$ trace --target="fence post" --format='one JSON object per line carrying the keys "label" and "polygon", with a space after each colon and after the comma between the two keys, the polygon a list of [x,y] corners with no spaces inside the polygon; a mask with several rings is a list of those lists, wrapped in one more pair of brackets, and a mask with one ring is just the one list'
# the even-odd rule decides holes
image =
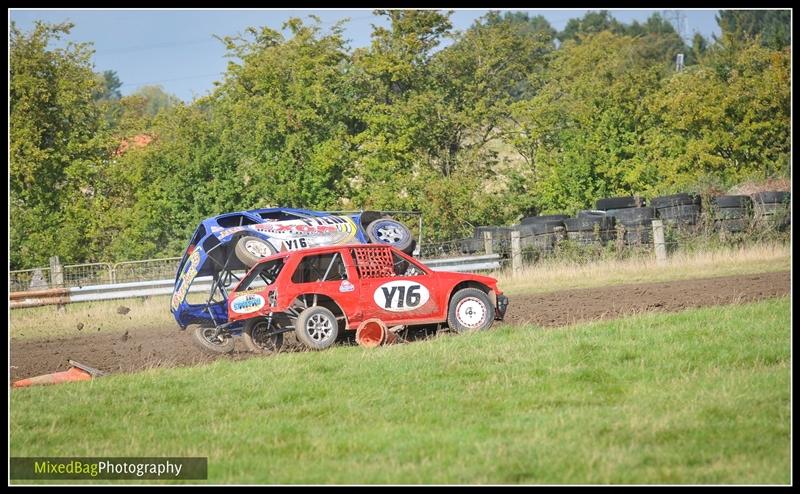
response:
{"label": "fence post", "polygon": [[63,288],[64,286],[63,268],[59,260],[58,256],[50,257],[50,263],[51,285],[52,288]]}
{"label": "fence post", "polygon": [[652,220],[653,236],[653,240],[657,264],[663,264],[667,261],[667,257],[665,245],[663,222],[660,220]]}
{"label": "fence post", "polygon": [[492,236],[492,232],[488,231],[484,231],[483,233],[484,241],[485,253],[488,255],[493,254]]}
{"label": "fence post", "polygon": [[520,232],[517,230],[511,230],[511,249],[512,271],[515,274],[519,274],[522,270],[522,260],[521,251]]}

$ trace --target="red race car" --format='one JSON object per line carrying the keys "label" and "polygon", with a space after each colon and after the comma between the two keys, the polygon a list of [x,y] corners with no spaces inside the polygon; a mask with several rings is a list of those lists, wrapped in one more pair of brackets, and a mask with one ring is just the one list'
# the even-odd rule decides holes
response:
{"label": "red race car", "polygon": [[[496,279],[480,275],[433,271],[396,248],[377,244],[331,246],[277,254],[263,259],[251,269],[228,297],[229,324],[244,322],[244,340],[250,350],[265,353],[277,351],[283,343],[283,333],[294,330],[298,340],[311,349],[321,350],[331,346],[344,331],[353,331],[366,319],[377,318],[388,325],[419,326],[445,323],[456,332],[488,329],[495,319],[502,320],[509,301],[498,288]],[[225,341],[224,337],[214,341]]]}

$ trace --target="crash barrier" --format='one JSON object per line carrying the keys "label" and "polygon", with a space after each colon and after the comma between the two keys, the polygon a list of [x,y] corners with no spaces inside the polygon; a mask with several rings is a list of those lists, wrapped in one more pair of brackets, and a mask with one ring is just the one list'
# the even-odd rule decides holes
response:
{"label": "crash barrier", "polygon": [[57,256],[50,259],[50,267],[9,271],[9,288],[10,292],[63,288],[83,287],[104,284],[111,284],[164,279],[174,276],[181,257],[114,263],[96,263],[61,266]]}
{"label": "crash barrier", "polygon": [[[112,283],[75,287],[53,288],[40,290],[12,291],[10,295],[10,309],[48,305],[61,305],[75,302],[96,301],[116,299],[146,297],[172,294],[175,279],[167,279],[121,283]],[[434,271],[472,272],[499,269],[501,265],[499,254],[461,257],[449,259],[420,260]],[[212,287],[212,277],[206,276],[196,278],[189,289],[190,293],[200,292],[209,293]],[[257,287],[260,283],[254,283],[252,287]]]}

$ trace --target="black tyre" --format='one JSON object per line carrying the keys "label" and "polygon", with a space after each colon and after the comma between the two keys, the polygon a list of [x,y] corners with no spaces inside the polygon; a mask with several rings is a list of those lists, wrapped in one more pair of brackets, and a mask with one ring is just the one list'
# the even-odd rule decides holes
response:
{"label": "black tyre", "polygon": [[770,191],[753,194],[752,198],[755,203],[762,204],[788,204],[790,201],[790,192]]}
{"label": "black tyre", "polygon": [[655,197],[649,203],[650,206],[657,209],[672,207],[694,205],[700,205],[700,197],[691,195],[687,193],[680,193],[678,194]]}
{"label": "black tyre", "polygon": [[415,244],[413,236],[410,230],[403,224],[391,218],[381,218],[370,222],[366,229],[366,233],[371,242],[393,246],[406,253],[410,253],[414,251]]}
{"label": "black tyre", "polygon": [[312,306],[302,311],[297,319],[295,326],[295,333],[298,340],[305,346],[310,349],[317,350],[322,350],[327,348],[334,344],[339,334],[338,327],[338,322],[334,314],[326,308],[321,306]]}
{"label": "black tyre", "polygon": [[235,255],[246,267],[252,267],[262,259],[271,256],[277,252],[274,246],[266,240],[253,236],[242,236],[235,245]]}
{"label": "black tyre", "polygon": [[632,208],[622,209],[612,212],[614,213],[609,212],[616,220],[616,222],[620,222],[624,224],[637,223],[653,219],[653,209],[649,207],[640,207],[638,208]]}
{"label": "black tyre", "polygon": [[616,197],[599,199],[596,204],[596,209],[606,211],[612,209],[619,209],[639,207],[643,205],[643,202],[640,198],[632,196],[626,196],[624,197]]}
{"label": "black tyre", "polygon": [[495,313],[495,309],[486,293],[479,289],[475,288],[465,288],[457,291],[451,298],[448,309],[448,325],[454,332],[461,333],[488,329],[493,324]]}
{"label": "black tyre", "polygon": [[223,334],[215,337],[216,330],[213,326],[195,325],[192,331],[193,342],[203,349],[215,353],[223,354],[232,352],[234,350],[235,342],[232,336],[228,334]]}
{"label": "black tyre", "polygon": [[555,229],[559,227],[564,228],[565,225],[563,220],[550,220],[534,223],[524,224],[520,224],[519,229],[522,234],[529,234],[538,235],[551,233],[555,232]]}
{"label": "black tyre", "polygon": [[558,215],[552,215],[534,216],[522,218],[520,222],[521,225],[535,224],[548,222],[555,221],[562,221],[569,218],[569,216],[560,214]]}
{"label": "black tyre", "polygon": [[460,249],[461,253],[468,254],[472,254],[484,250],[484,244],[482,240],[477,238],[468,238],[466,239],[462,239],[460,243]]}
{"label": "black tyre", "polygon": [[576,218],[588,218],[592,219],[597,218],[603,218],[607,217],[606,211],[598,210],[583,210],[576,213]]}
{"label": "black tyre", "polygon": [[270,325],[266,319],[252,319],[247,321],[244,328],[243,337],[246,346],[251,352],[263,354],[270,354],[279,352],[283,345],[283,333],[271,334],[276,329],[274,325]]}
{"label": "black tyre", "polygon": [[747,217],[747,210],[743,208],[735,207],[728,207],[726,208],[720,208],[714,211],[714,218],[717,220],[736,220],[741,219]]}
{"label": "black tyre", "polygon": [[615,217],[605,216],[580,216],[576,218],[570,218],[563,221],[567,232],[587,231],[592,233],[597,227],[602,231],[612,229],[614,226]]}
{"label": "black tyre", "polygon": [[700,207],[697,205],[681,205],[679,206],[665,207],[657,210],[658,217],[665,220],[681,223],[694,224],[700,216]]}
{"label": "black tyre", "polygon": [[749,196],[743,195],[727,195],[723,196],[719,196],[713,199],[713,203],[719,208],[744,208],[752,206],[752,201]]}

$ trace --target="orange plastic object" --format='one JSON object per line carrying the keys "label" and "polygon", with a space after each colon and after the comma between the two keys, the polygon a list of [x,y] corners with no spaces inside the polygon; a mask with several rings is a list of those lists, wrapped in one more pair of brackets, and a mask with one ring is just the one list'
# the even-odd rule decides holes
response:
{"label": "orange plastic object", "polygon": [[397,335],[393,332],[388,330],[385,324],[380,319],[372,318],[363,321],[356,330],[356,342],[360,345],[369,348],[376,347],[382,345],[395,343],[397,339]]}
{"label": "orange plastic object", "polygon": [[69,370],[60,372],[37,376],[16,381],[12,383],[12,388],[23,387],[27,387],[36,385],[55,384],[74,381],[86,381],[92,379],[92,375],[88,372],[82,369],[75,367],[71,367]]}

